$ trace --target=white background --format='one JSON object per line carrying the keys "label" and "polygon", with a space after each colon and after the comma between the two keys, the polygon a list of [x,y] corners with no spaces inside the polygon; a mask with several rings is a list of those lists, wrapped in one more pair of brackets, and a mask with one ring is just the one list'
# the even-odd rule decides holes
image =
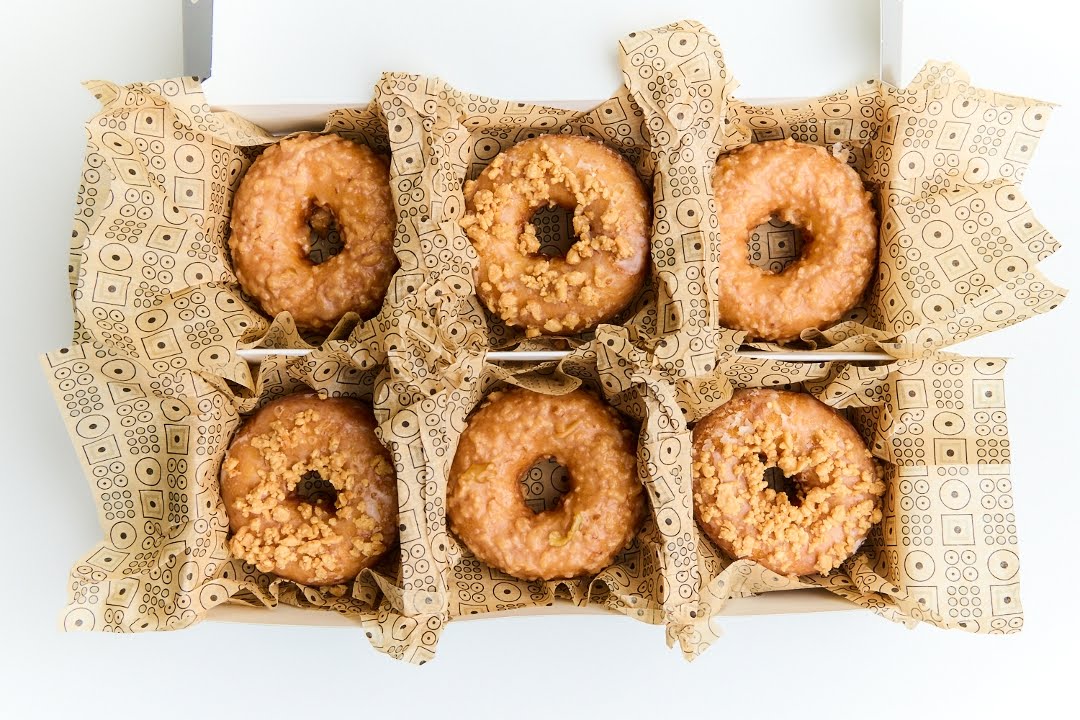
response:
{"label": "white background", "polygon": [[[91,499],[35,355],[65,344],[71,333],[65,257],[87,119],[96,103],[77,83],[95,76],[125,82],[181,74],[180,2],[5,2],[0,13],[0,143],[0,231],[9,255],[0,263],[7,403],[0,413],[4,491],[0,505],[0,717],[215,717],[312,711],[328,717],[404,711],[428,702],[425,716],[576,716],[585,712],[665,717],[771,715],[781,708],[804,717],[969,717],[1044,716],[1050,709],[1075,717],[1077,622],[1076,361],[1079,302],[1073,298],[1055,312],[959,348],[961,352],[1012,356],[1008,383],[1015,503],[1020,528],[1026,627],[1017,637],[987,637],[922,628],[912,631],[865,613],[731,619],[720,642],[692,665],[664,647],[662,630],[616,617],[530,618],[453,624],[443,635],[436,661],[418,669],[374,653],[358,630],[206,624],[180,632],[122,637],[58,632],[69,565],[100,537]],[[213,88],[237,102],[362,100],[381,68],[433,72],[469,90],[517,98],[605,98],[618,82],[614,42],[628,32],[686,17],[702,19],[718,34],[744,97],[809,95],[844,87],[874,72],[878,12],[875,2],[569,2],[446,3],[390,2],[369,10],[319,9],[314,2],[243,3],[220,0]],[[1080,235],[1076,209],[1080,152],[1080,43],[1062,2],[966,3],[907,0],[905,81],[928,54],[965,65],[978,85],[1060,103],[1023,187],[1040,220],[1066,244],[1043,268],[1061,284],[1076,284]],[[465,6],[475,7],[468,22],[452,16]],[[982,13],[977,20],[963,19],[965,9]]]}

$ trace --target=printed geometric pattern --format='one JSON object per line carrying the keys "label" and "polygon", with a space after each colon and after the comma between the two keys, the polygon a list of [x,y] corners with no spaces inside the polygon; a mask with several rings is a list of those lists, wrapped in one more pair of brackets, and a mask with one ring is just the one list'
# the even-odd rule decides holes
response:
{"label": "printed geometric pattern", "polygon": [[[716,622],[727,599],[781,589],[822,587],[893,620],[1007,633],[1022,625],[1001,359],[945,356],[939,348],[1054,308],[1064,295],[1035,266],[1058,246],[1033,215],[1017,187],[1049,115],[1049,105],[972,88],[956,67],[932,63],[903,91],[874,81],[806,103],[762,108],[737,100],[716,39],[698,23],[684,22],[624,37],[619,48],[625,86],[591,111],[575,112],[463,93],[434,78],[388,72],[367,109],[335,111],[324,129],[368,144],[390,157],[391,189],[398,217],[395,248],[400,264],[380,314],[364,323],[347,316],[308,358],[267,360],[254,372],[235,353],[246,346],[312,348],[287,314],[265,318],[241,291],[231,270],[227,247],[230,201],[245,170],[273,137],[237,116],[209,111],[197,82],[188,78],[125,86],[91,84],[104,109],[91,119],[68,264],[76,318],[73,346],[45,356],[44,365],[95,498],[106,539],[75,565],[66,628],[128,631],[185,627],[225,600],[273,606],[278,602],[334,610],[358,618],[375,648],[415,663],[432,658],[443,626],[456,617],[555,602],[592,603],[667,628],[668,641],[693,658],[717,639]],[[556,395],[582,385],[603,396],[638,427],[639,472],[652,511],[633,544],[597,577],[548,583],[517,581],[481,564],[446,528],[446,478],[469,413],[493,390],[509,384]],[[477,257],[459,223],[464,207],[462,184],[513,143],[545,132],[591,135],[623,154],[654,194],[651,281],[618,320],[582,336],[525,340],[483,309],[472,284]],[[717,223],[710,171],[718,156],[747,144],[785,137],[826,146],[858,171],[873,191],[881,220],[878,272],[862,304],[832,328],[806,333],[803,341],[839,349],[885,349],[899,361],[876,367],[752,360],[735,355],[745,334],[718,326],[715,311]],[[846,412],[886,469],[885,517],[853,559],[829,576],[790,579],[724,556],[698,531],[693,516],[689,437],[694,424],[744,386],[802,390]],[[399,480],[399,551],[346,587],[321,591],[267,576],[229,557],[216,476],[221,457],[241,419],[272,398],[306,387],[372,401]],[[800,230],[773,220],[752,231],[747,252],[753,261],[776,272],[799,256]],[[491,347],[574,349],[559,365],[493,365],[482,354]],[[565,471],[550,463],[533,468],[523,486],[529,505],[544,509],[566,485]],[[536,219],[542,244],[556,247],[568,235],[565,215],[549,212]]]}

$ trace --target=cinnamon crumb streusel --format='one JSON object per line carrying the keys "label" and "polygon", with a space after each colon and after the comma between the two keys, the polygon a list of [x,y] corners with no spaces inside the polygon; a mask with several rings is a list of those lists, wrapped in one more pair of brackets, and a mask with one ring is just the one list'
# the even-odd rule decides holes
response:
{"label": "cinnamon crumb streusel", "polygon": [[[230,445],[221,470],[222,493],[233,533],[229,546],[233,554],[255,565],[258,569],[310,585],[333,585],[345,582],[376,561],[396,539],[396,483],[389,455],[374,433],[375,421],[370,409],[358,402],[347,398],[322,399],[307,393],[288,396],[267,404],[247,421]],[[333,502],[298,497],[297,490],[303,480],[316,474],[337,492]]]}
{"label": "cinnamon crumb streusel", "polygon": [[[612,316],[630,302],[648,270],[649,203],[640,180],[623,157],[599,142],[581,136],[547,135],[520,142],[494,159],[476,180],[465,184],[466,212],[461,222],[479,256],[478,292],[485,305],[509,324],[525,328],[528,335],[580,332]],[[578,239],[562,258],[540,255],[540,242],[530,216],[539,208],[554,206],[573,208],[573,229]]]}
{"label": "cinnamon crumb streusel", "polygon": [[[880,499],[885,489],[879,469],[854,427],[831,409],[807,394],[766,390],[740,390],[729,401],[700,421],[693,431],[693,471],[695,515],[704,530],[729,556],[752,559],[777,573],[791,576],[830,572],[853,554],[871,527],[881,519]],[[764,471],[773,466],[795,481],[795,499],[768,487]]]}

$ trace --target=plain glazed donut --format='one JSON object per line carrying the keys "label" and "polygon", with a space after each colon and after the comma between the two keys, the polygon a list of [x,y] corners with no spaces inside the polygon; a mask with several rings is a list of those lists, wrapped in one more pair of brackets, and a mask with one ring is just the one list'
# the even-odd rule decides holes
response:
{"label": "plain glazed donut", "polygon": [[[752,338],[781,341],[797,338],[803,330],[831,325],[859,301],[873,274],[877,247],[876,218],[858,174],[821,147],[798,143],[788,139],[750,145],[719,159],[712,175],[719,224],[718,283],[719,323],[726,327],[749,331]],[[803,229],[807,235],[801,257],[777,274],[757,267],[749,262],[747,242],[751,231],[774,215]]]}
{"label": "plain glazed donut", "polygon": [[[629,304],[639,289],[648,271],[650,206],[643,185],[624,157],[600,142],[580,136],[545,135],[520,142],[493,159],[476,180],[465,183],[466,214],[460,221],[479,257],[477,273],[478,296],[489,309],[510,325],[524,328],[528,336],[581,332],[609,319]],[[536,209],[555,206],[574,210],[573,227],[578,239],[563,258],[541,255],[535,227],[530,221]]]}
{"label": "plain glazed donut", "polygon": [[[880,498],[885,490],[878,469],[857,431],[840,415],[808,394],[758,389],[736,391],[731,400],[702,419],[693,430],[693,476],[695,517],[708,536],[730,557],[752,559],[778,574],[793,576],[830,572],[853,554],[871,527],[881,519]],[[776,467],[795,482],[794,505],[787,494],[768,488],[764,475],[767,467]]]}
{"label": "plain glazed donut", "polygon": [[[482,562],[524,580],[545,580],[594,574],[611,564],[616,554],[631,542],[642,520],[645,506],[638,476],[634,435],[624,424],[616,411],[589,393],[578,390],[556,397],[521,389],[489,394],[484,405],[471,417],[459,443],[449,475],[447,509],[451,529]],[[524,503],[520,479],[534,464],[550,457],[567,469],[571,486],[556,508],[536,514]]]}
{"label": "plain glazed donut", "polygon": [[[395,540],[397,533],[397,488],[389,454],[375,435],[376,421],[368,405],[346,398],[320,399],[316,394],[300,393],[273,400],[250,417],[231,442],[222,465],[221,491],[233,535],[229,543],[232,553],[263,571],[311,586],[342,584],[357,575],[362,569],[373,565]],[[334,488],[337,498],[303,499],[296,494],[299,484],[315,473]]]}
{"label": "plain glazed donut", "polygon": [[[230,245],[235,274],[245,292],[254,297],[268,316],[289,311],[299,328],[319,332],[329,332],[348,311],[370,318],[380,308],[391,278],[398,265],[392,246],[396,219],[390,191],[388,165],[369,148],[338,136],[305,134],[283,140],[265,149],[244,176],[233,200]],[[325,233],[335,220],[345,244],[340,253],[317,266],[309,259],[311,228]]]}

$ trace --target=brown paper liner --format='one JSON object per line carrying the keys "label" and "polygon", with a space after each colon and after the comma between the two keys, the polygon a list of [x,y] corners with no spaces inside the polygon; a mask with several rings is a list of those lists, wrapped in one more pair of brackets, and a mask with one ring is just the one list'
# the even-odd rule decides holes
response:
{"label": "brown paper liner", "polygon": [[[603,384],[609,395],[627,394],[636,387],[648,397],[639,446],[649,485],[664,487],[663,507],[673,512],[679,523],[658,525],[666,543],[679,542],[693,557],[689,571],[666,576],[665,615],[669,645],[678,642],[686,658],[693,659],[720,637],[718,620],[728,599],[772,591],[822,587],[861,606],[908,625],[923,621],[942,627],[994,633],[1015,631],[1022,626],[1015,525],[1009,477],[1009,448],[1004,398],[1004,359],[944,355],[866,367],[836,363],[794,363],[733,357],[711,332],[700,331],[677,361],[634,347],[623,328],[602,328],[598,336]],[[760,387],[808,392],[845,412],[885,467],[884,518],[853,558],[827,577],[786,578],[746,560],[733,560],[723,555],[695,525],[692,506],[691,431],[695,422],[727,401],[735,388]]]}
{"label": "brown paper liner", "polygon": [[858,310],[866,319],[842,323],[806,338],[848,348],[876,345],[898,357],[928,357],[936,349],[1000,329],[1056,308],[1067,292],[1046,279],[1035,266],[1060,246],[1039,222],[1018,188],[1053,108],[1050,104],[975,88],[961,69],[949,63],[929,62],[903,90],[883,86],[885,121],[867,147],[865,177],[876,183],[881,214],[881,259],[874,289]]}
{"label": "brown paper liner", "polygon": [[[659,270],[661,332],[680,333],[700,326],[717,327],[714,287],[722,280],[712,262],[718,241],[710,173],[718,156],[749,143],[787,138],[827,147],[857,170],[876,200],[880,218],[879,268],[862,302],[831,328],[803,333],[803,343],[842,350],[884,350],[897,357],[924,357],[947,345],[1010,325],[1057,306],[1066,292],[1043,277],[1035,266],[1059,246],[1035,218],[1018,187],[1051,112],[1051,104],[974,88],[961,70],[950,64],[929,63],[904,90],[874,80],[815,100],[775,106],[754,106],[731,97],[735,87],[714,36],[697,22],[683,21],[653,30],[634,33],[621,41],[623,73],[629,90],[645,114],[656,162],[654,262],[662,266],[662,248],[668,248],[666,268]],[[775,221],[752,234],[749,252],[753,263],[777,270],[795,258],[800,241],[797,229]]]}
{"label": "brown paper liner", "polygon": [[[579,349],[556,369],[551,365],[512,369],[485,363],[482,355],[489,348],[516,344],[518,348],[560,347],[560,339],[544,338],[528,341],[485,310],[474,294],[473,273],[477,258],[458,222],[464,209],[462,182],[478,174],[489,159],[521,139],[556,130],[597,137],[624,154],[647,183],[651,178],[639,112],[623,91],[589,112],[568,111],[463,94],[437,79],[386,73],[376,88],[376,101],[385,117],[393,150],[391,178],[400,220],[398,239],[400,300],[388,324],[378,325],[390,370],[382,402],[392,409],[386,439],[394,456],[399,481],[409,486],[401,495],[402,606],[420,625],[436,627],[454,618],[519,607],[550,605],[557,597],[578,604],[596,603],[648,622],[660,622],[658,567],[665,565],[655,552],[655,521],[647,523],[637,541],[597,577],[558,582],[523,582],[483,566],[447,531],[444,508],[447,477],[454,450],[468,414],[488,392],[505,382],[557,394],[586,381],[601,391],[589,336],[569,337],[562,343]],[[528,484],[537,508],[554,495],[565,478],[556,467],[535,468]],[[635,330],[655,324],[650,285],[624,315]],[[567,235],[565,224],[554,216],[538,224],[545,244]],[[641,417],[632,405],[616,404],[628,417]],[[356,332],[340,346],[348,349],[357,339]]]}
{"label": "brown paper liner", "polygon": [[[679,413],[663,412],[645,419],[643,438],[666,427],[669,445],[679,448],[659,470],[678,491],[671,504],[689,509],[687,546],[693,549],[696,565],[685,602],[668,615],[668,643],[678,642],[686,658],[693,659],[720,637],[719,618],[728,599],[773,591],[821,587],[890,619],[910,625],[920,621],[943,627],[987,633],[1015,632],[1022,626],[1015,519],[1012,509],[1003,359],[942,355],[868,367],[840,364],[816,365],[722,358],[710,385],[704,382],[676,393]],[[807,392],[846,413],[885,469],[884,517],[850,561],[826,577],[784,578],[748,560],[733,560],[723,555],[693,522],[690,472],[691,432],[694,422],[727,401],[733,388],[766,387]],[[630,384],[632,373],[605,376],[605,384]],[[679,383],[659,377],[648,382],[673,386]]]}
{"label": "brown paper liner", "polygon": [[[464,616],[521,608],[552,605],[558,598],[578,605],[595,604],[646,622],[659,623],[662,619],[659,597],[664,560],[657,547],[657,517],[649,516],[634,542],[617,556],[612,565],[594,576],[561,581],[523,581],[484,565],[448,530],[445,514],[446,484],[457,443],[471,413],[491,391],[510,384],[547,394],[562,394],[581,386],[603,396],[595,355],[590,346],[583,346],[557,365],[502,367],[483,362],[478,356],[465,355],[441,376],[424,378],[414,402],[397,410],[386,437],[394,456],[400,483],[408,487],[400,496],[402,531],[402,584],[406,610],[426,619],[433,616],[445,621]],[[526,501],[538,511],[551,506],[568,482],[564,471],[552,462],[533,467],[526,480]],[[643,407],[634,397],[610,398],[614,406],[632,420],[642,417]]]}
{"label": "brown paper liner", "polygon": [[[438,78],[386,72],[376,87],[376,101],[386,119],[394,158],[390,174],[398,202],[400,278],[412,289],[402,300],[405,310],[430,318],[435,326],[430,334],[447,348],[480,350],[487,347],[566,348],[588,342],[593,333],[564,337],[541,337],[523,343],[524,334],[487,311],[475,293],[474,272],[479,259],[458,222],[466,209],[462,183],[477,176],[496,155],[523,140],[546,133],[582,135],[599,140],[625,156],[647,188],[652,185],[653,165],[642,114],[624,88],[589,111],[573,111],[487,97],[460,92]],[[616,320],[652,334],[656,325],[654,284],[650,281]],[[535,219],[541,247],[556,246],[572,235],[566,216],[543,212]]]}
{"label": "brown paper liner", "polygon": [[[321,340],[300,335],[288,312],[268,319],[240,288],[231,267],[227,243],[232,197],[249,165],[265,147],[279,139],[232,113],[211,111],[195,78],[176,79],[120,86],[100,81],[86,85],[102,103],[102,110],[86,124],[88,140],[72,235],[69,276],[74,304],[76,343],[97,342],[126,355],[155,372],[167,373],[180,368],[216,375],[250,389],[254,379],[236,350],[255,347],[314,348]],[[330,114],[324,129],[389,154],[386,125],[374,105],[364,110],[341,109]],[[327,342],[345,338],[358,325],[359,317],[351,312],[328,334]],[[313,256],[331,249],[315,246]],[[395,302],[391,296],[383,312]]]}
{"label": "brown paper liner", "polygon": [[[397,583],[401,564],[394,547],[377,566],[360,574],[352,584],[321,588],[305,586],[264,573],[229,554],[228,519],[220,499],[218,477],[225,450],[244,417],[274,398],[311,388],[323,394],[371,401],[383,369],[372,360],[363,366],[338,353],[322,351],[306,358],[268,357],[257,370],[251,397],[236,397],[223,381],[182,370],[167,374],[154,373],[135,360],[98,344],[81,344],[43,355],[43,364],[91,489],[105,539],[78,561],[72,570],[69,600],[63,616],[64,629],[126,632],[184,628],[202,620],[214,606],[227,602],[272,608],[279,603],[338,612],[358,621],[375,648],[416,663],[431,657],[413,621],[403,616]],[[376,415],[384,419],[387,413],[376,406]]]}
{"label": "brown paper liner", "polygon": [[[133,630],[190,625],[218,602],[289,603],[336,609],[360,620],[376,648],[416,663],[432,657],[444,624],[455,617],[567,600],[602,606],[667,628],[668,641],[693,658],[714,642],[726,599],[781,588],[822,587],[893,619],[987,632],[1012,631],[1021,623],[1008,475],[1008,449],[999,360],[934,355],[937,348],[1049,310],[1064,293],[1041,277],[1034,265],[1056,248],[1016,189],[1050,106],[973,89],[954,67],[930,65],[905,91],[874,82],[806,103],[772,108],[740,103],[714,36],[690,21],[631,35],[619,45],[626,87],[589,112],[566,111],[460,93],[436,78],[385,73],[368,111],[336,111],[327,127],[391,152],[391,185],[399,220],[395,249],[401,264],[380,315],[365,323],[347,319],[308,360],[268,360],[254,376],[235,354],[243,346],[310,347],[286,318],[263,319],[236,286],[225,252],[229,199],[241,174],[270,136],[238,117],[209,111],[196,82],[185,79],[133,86],[93,85],[105,108],[92,122],[71,252],[77,345],[46,357],[47,372],[97,499],[107,540],[75,568],[68,626]],[[444,516],[446,476],[468,413],[501,383],[557,394],[584,383],[640,424],[639,468],[653,511],[634,545],[594,579],[526,584],[482,567],[448,532]],[[477,259],[458,223],[465,207],[460,187],[502,149],[541,131],[594,135],[624,154],[654,191],[652,280],[619,321],[582,336],[525,341],[484,310],[471,285]],[[877,367],[750,360],[735,355],[745,334],[716,325],[715,211],[709,176],[718,155],[750,142],[782,137],[826,145],[850,162],[875,192],[882,219],[879,272],[863,303],[833,328],[805,334],[803,343],[840,349],[884,349],[901,360]],[[228,558],[216,483],[217,462],[240,417],[271,397],[303,385],[372,398],[399,480],[400,560],[362,576],[340,596],[261,576]],[[693,523],[689,428],[730,396],[734,387],[798,388],[846,411],[887,469],[886,517],[853,559],[827,578],[788,579],[719,554]],[[95,444],[90,415],[121,427],[133,409],[144,426],[180,427],[203,444],[150,450],[146,456],[167,470],[175,524],[144,503],[164,488],[138,476],[142,450]],[[777,270],[798,253],[798,230],[773,222],[750,238],[753,261]],[[483,362],[485,350],[509,345],[524,348],[575,347],[563,363],[501,367]],[[531,499],[539,508],[566,479],[550,466],[529,475]],[[144,521],[137,552],[129,542],[120,509]],[[132,578],[144,601],[122,606],[119,582]],[[547,243],[566,233],[557,215],[539,223]],[[182,544],[194,581],[164,551]],[[121,396],[123,385],[142,393],[143,410]]]}

